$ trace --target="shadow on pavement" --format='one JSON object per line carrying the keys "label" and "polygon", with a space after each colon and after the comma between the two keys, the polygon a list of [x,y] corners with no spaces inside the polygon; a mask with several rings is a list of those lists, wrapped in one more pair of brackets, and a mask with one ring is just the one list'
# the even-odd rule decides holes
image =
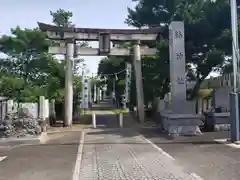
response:
{"label": "shadow on pavement", "polygon": [[160,130],[146,129],[142,129],[139,131],[145,138],[152,139],[153,139],[157,141],[157,144],[160,140],[161,144],[163,142],[167,143],[186,144],[200,145],[207,144],[220,144],[214,140],[216,139],[226,139],[230,137],[230,132],[226,131],[218,132],[206,132],[201,135],[193,136],[180,136],[172,137],[174,136],[169,136],[165,133]]}
{"label": "shadow on pavement", "polygon": [[96,123],[97,127],[101,126],[99,127],[112,128],[118,128],[119,126],[119,122],[117,116],[114,114],[96,114]]}
{"label": "shadow on pavement", "polygon": [[101,128],[100,131],[88,132],[87,134],[91,135],[95,135],[112,134],[124,137],[132,137],[140,135],[137,133],[139,133],[145,137],[145,138],[150,139],[150,140],[154,138],[156,140],[153,144],[190,144],[194,145],[215,144],[221,144],[213,139],[218,139],[229,138],[228,133],[230,132],[220,132],[204,133],[203,135],[197,136],[182,136],[176,137],[174,138],[169,136],[165,133],[160,131],[161,130],[139,128],[141,129],[134,128],[122,129],[115,129],[109,130],[105,128]]}

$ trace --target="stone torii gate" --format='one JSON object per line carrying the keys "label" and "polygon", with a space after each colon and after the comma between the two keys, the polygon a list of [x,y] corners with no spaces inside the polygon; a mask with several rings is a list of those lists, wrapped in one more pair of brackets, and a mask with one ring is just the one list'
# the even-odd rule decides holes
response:
{"label": "stone torii gate", "polygon": [[[134,69],[136,80],[137,105],[138,113],[138,117],[140,122],[144,122],[144,101],[142,81],[141,59],[141,55],[150,56],[156,54],[156,48],[140,47],[140,41],[155,41],[157,37],[160,32],[160,28],[146,29],[137,30],[133,29],[98,29],[86,28],[64,27],[55,26],[47,24],[42,23],[38,23],[41,30],[47,33],[48,38],[54,40],[62,41],[59,46],[49,46],[49,54],[60,54],[65,55],[67,63],[66,71],[65,96],[65,126],[71,126],[72,122],[72,115],[73,107],[72,103],[73,99],[72,71],[74,57],[79,55],[84,56],[128,56],[133,55],[133,59]],[[132,49],[122,48],[111,48],[111,42],[115,43],[120,41],[130,41],[135,43]],[[99,48],[82,47],[75,42],[78,41],[99,41]]]}

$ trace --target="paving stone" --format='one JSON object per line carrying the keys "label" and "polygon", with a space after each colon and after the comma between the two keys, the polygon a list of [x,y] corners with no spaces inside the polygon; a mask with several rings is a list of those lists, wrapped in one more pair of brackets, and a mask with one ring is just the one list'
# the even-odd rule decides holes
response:
{"label": "paving stone", "polygon": [[[85,141],[83,150],[83,154],[80,172],[80,180],[123,180],[193,180],[198,180],[197,178],[183,171],[181,167],[176,165],[174,161],[160,152],[151,145],[141,138],[141,136],[126,136],[123,131],[119,131],[117,135],[113,133],[109,134],[99,132],[99,134],[95,133],[90,133],[85,135]],[[102,139],[96,138],[101,135]]]}

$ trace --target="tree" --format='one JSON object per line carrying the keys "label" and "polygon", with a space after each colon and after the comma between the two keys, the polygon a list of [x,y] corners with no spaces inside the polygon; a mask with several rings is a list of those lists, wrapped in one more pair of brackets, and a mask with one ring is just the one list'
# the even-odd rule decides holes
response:
{"label": "tree", "polygon": [[[12,29],[12,35],[8,36],[4,36],[0,38],[1,52],[8,56],[0,61],[1,65],[0,72],[7,78],[1,78],[2,85],[0,91],[2,95],[22,101],[38,101],[38,97],[42,95],[46,96],[48,98],[55,98],[57,102],[62,101],[62,97],[59,92],[64,88],[64,68],[63,64],[59,62],[54,58],[46,53],[48,48],[48,42],[44,33],[37,29],[22,29],[19,27],[15,27],[17,28]],[[14,86],[15,83],[18,86]]]}
{"label": "tree", "polygon": [[32,71],[36,63],[37,59],[42,58],[42,52],[44,52],[47,48],[47,43],[45,39],[46,38],[44,34],[40,31],[37,29],[25,29],[23,30],[19,28],[21,27],[17,27],[13,29],[11,29],[11,31],[13,36],[4,36],[0,39],[0,43],[2,47],[1,50],[4,53],[9,57],[1,62],[2,64],[1,69],[4,71],[9,71],[9,66],[13,67],[12,68],[10,72],[12,75],[21,76],[24,80],[27,84],[30,78],[35,78],[37,75],[37,73],[33,75]]}
{"label": "tree", "polygon": [[[219,70],[223,67],[225,60],[224,58],[229,47],[223,43],[226,33],[226,30],[230,28],[230,7],[228,2],[224,0],[213,1],[191,0],[182,1],[180,0],[167,1],[163,0],[154,0],[150,1],[146,0],[137,0],[138,3],[134,9],[128,9],[129,14],[126,20],[127,24],[138,28],[147,27],[153,27],[160,26],[162,29],[161,39],[162,43],[158,43],[157,49],[163,48],[161,52],[159,49],[159,58],[155,59],[158,61],[164,61],[166,65],[165,68],[161,68],[158,64],[152,62],[150,67],[156,66],[156,70],[162,69],[156,73],[150,70],[144,76],[149,76],[149,73],[157,75],[163,74],[169,63],[168,51],[168,25],[173,20],[180,20],[184,21],[185,25],[186,60],[189,73],[188,74],[193,78],[197,80],[197,84],[196,85],[191,93],[191,98],[195,97],[202,82],[213,70]],[[158,75],[158,88],[148,88],[151,89],[157,89],[162,95],[165,94],[168,89],[169,79],[166,73],[162,81]],[[193,77],[194,74],[196,78]]]}
{"label": "tree", "polygon": [[66,11],[60,8],[60,10],[59,8],[56,12],[50,11],[50,14],[53,18],[53,23],[57,25],[57,26],[68,27],[73,25],[71,21],[69,20],[73,17],[73,13],[70,11]]}
{"label": "tree", "polygon": [[[103,85],[104,84],[107,83],[108,89],[108,93],[112,92],[114,87],[113,83],[115,83],[115,88],[116,98],[119,99],[121,95],[122,95],[124,91],[125,81],[125,71],[122,71],[126,68],[125,65],[125,59],[123,58],[112,56],[111,57],[107,57],[102,59],[99,64],[98,69],[98,74],[102,80]],[[106,82],[105,80],[106,78]]]}
{"label": "tree", "polygon": [[[63,27],[73,27],[76,25],[72,24],[71,18],[73,17],[73,13],[71,11],[67,11],[63,9],[62,10],[61,8],[54,12],[52,11],[50,11],[50,15],[52,16],[52,21],[55,25]],[[87,47],[88,46],[88,42],[80,42],[80,45],[84,47]]]}
{"label": "tree", "polygon": [[[31,29],[22,29],[19,27],[11,29],[12,34],[8,36],[2,36],[0,39],[0,52],[4,53],[6,56],[1,59],[0,64],[0,94],[19,101],[26,102],[37,102],[40,96],[44,96],[49,99],[55,99],[56,105],[56,114],[61,115],[64,96],[65,78],[65,72],[64,68],[66,63],[58,60],[48,53],[48,46],[53,43],[47,39],[45,34],[37,28]],[[72,13],[61,9],[56,12],[51,12],[53,18],[53,22],[61,26],[71,25],[70,18],[72,17]],[[74,93],[78,92],[81,88],[81,79],[78,77],[73,77]],[[86,43],[82,43],[82,46],[86,46]],[[76,61],[76,65],[80,62]]]}

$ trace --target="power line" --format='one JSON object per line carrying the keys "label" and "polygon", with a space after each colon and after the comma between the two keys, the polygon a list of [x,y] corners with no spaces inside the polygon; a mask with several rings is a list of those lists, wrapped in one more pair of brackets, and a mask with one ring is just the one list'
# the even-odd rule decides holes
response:
{"label": "power line", "polygon": [[127,68],[124,69],[116,73],[108,74],[100,74],[106,76],[116,75],[121,73],[127,70]]}
{"label": "power line", "polygon": [[[99,74],[102,76],[113,76],[121,73],[127,70],[127,68],[124,69],[118,72],[110,74]],[[92,74],[96,74],[98,73],[94,73]]]}

